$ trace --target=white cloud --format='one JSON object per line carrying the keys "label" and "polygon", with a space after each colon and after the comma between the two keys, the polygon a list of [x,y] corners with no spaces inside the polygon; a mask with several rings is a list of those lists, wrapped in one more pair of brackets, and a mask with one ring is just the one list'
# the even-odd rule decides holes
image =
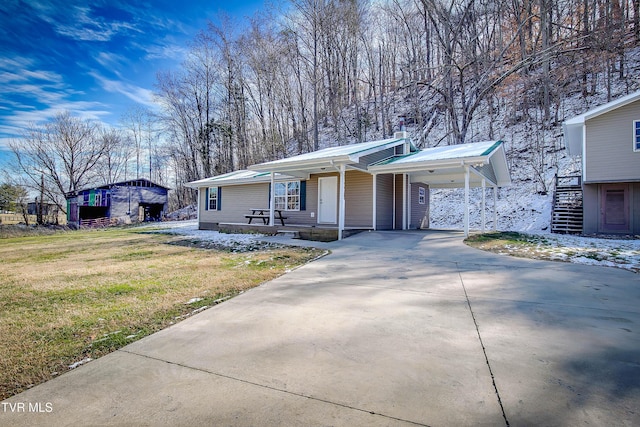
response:
{"label": "white cloud", "polygon": [[104,90],[113,93],[119,93],[125,96],[135,102],[155,109],[158,105],[154,103],[153,98],[154,96],[153,91],[119,80],[110,80],[95,71],[88,73],[95,78],[101,85]]}

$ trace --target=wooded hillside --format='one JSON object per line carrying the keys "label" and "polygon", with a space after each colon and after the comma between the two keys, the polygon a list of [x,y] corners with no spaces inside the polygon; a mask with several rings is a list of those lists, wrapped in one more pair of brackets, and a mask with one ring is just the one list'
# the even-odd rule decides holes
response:
{"label": "wooded hillside", "polygon": [[[627,90],[638,85],[637,72],[628,69],[628,53],[640,40],[640,0],[464,0],[387,0],[376,2],[357,0],[292,0],[280,12],[273,10],[253,18],[248,25],[223,19],[221,25],[211,24],[194,39],[187,59],[180,69],[158,73],[157,94],[163,110],[161,121],[171,140],[169,153],[182,183],[326,146],[380,138],[391,135],[400,115],[405,117],[415,143],[420,147],[454,144],[501,137],[505,129],[495,129],[494,116],[508,117],[510,123],[529,122],[531,130],[548,129],[563,120],[560,107],[565,97],[580,94],[585,100],[594,94],[614,95],[612,87],[626,82]],[[481,132],[474,131],[474,122],[488,119],[489,126]]]}

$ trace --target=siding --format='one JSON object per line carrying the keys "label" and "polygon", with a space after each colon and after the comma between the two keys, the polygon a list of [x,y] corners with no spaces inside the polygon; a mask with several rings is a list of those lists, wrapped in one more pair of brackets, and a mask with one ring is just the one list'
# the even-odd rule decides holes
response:
{"label": "siding", "polygon": [[633,181],[640,182],[640,152],[633,152],[633,120],[640,120],[640,101],[639,101],[586,121],[586,146],[584,179],[586,183],[605,182],[628,182]]}
{"label": "siding", "polygon": [[389,230],[393,228],[393,174],[382,174],[377,176],[377,230]]}
{"label": "siding", "polygon": [[[243,216],[250,213],[251,208],[266,208],[268,204],[269,184],[265,183],[222,187],[221,210],[208,211],[204,209],[207,203],[205,189],[201,188],[199,192],[200,224],[200,229],[215,229],[218,223],[245,223],[249,221]],[[345,191],[345,226],[369,228],[373,226],[373,175],[363,172],[350,170],[346,172]],[[287,224],[306,225],[317,225],[318,191],[318,178],[328,176],[339,176],[338,172],[312,175],[306,184],[306,211],[283,211]],[[392,229],[393,201],[393,174],[388,174],[378,175],[377,224],[377,229]],[[402,186],[402,176],[399,174],[396,184]],[[424,208],[424,205],[417,205],[417,188],[416,186],[415,205]],[[402,196],[402,189],[398,188],[398,197]],[[339,183],[336,197],[339,197]],[[419,216],[419,207],[415,211]],[[401,210],[398,215],[401,222]],[[399,210],[402,206],[400,197]]]}
{"label": "siding", "polygon": [[403,216],[402,208],[403,206],[402,198],[403,192],[403,174],[396,174],[395,177],[395,230],[402,230]]}
{"label": "siding", "polygon": [[207,204],[205,188],[200,188],[199,191],[200,223],[215,224],[222,222],[237,222],[241,223],[249,221],[243,215],[251,214],[251,208],[265,208],[269,206],[268,194],[269,188],[269,183],[254,184],[222,187],[221,194],[221,210],[204,210]]}
{"label": "siding", "polygon": [[345,227],[373,227],[373,186],[372,175],[368,173],[356,171],[347,171],[345,182]]}
{"label": "siding", "polygon": [[[269,204],[269,183],[252,184],[229,186],[222,187],[221,210],[205,210],[206,202],[206,193],[205,188],[199,188],[200,229],[214,229],[218,223],[248,223],[245,215],[250,214],[252,208],[267,208]],[[306,211],[283,211],[283,216],[287,217],[284,223],[311,225],[316,224],[315,212],[317,208],[317,176],[307,181],[306,192]],[[311,219],[311,212],[315,213]]]}
{"label": "siding", "polygon": [[[411,215],[409,228],[416,229],[424,229],[429,228],[429,188],[427,184],[415,183],[411,185]],[[425,189],[425,204],[419,204],[419,188],[421,187]]]}
{"label": "siding", "polygon": [[166,213],[168,200],[167,193],[167,189],[158,187],[117,186],[111,189],[111,197],[110,218],[123,218],[129,216],[133,222],[138,221],[138,211],[140,203],[147,204],[162,204],[164,213]]}
{"label": "siding", "polygon": [[632,199],[631,202],[631,228],[634,235],[640,235],[640,183],[636,183],[631,185],[631,191],[630,191]]}

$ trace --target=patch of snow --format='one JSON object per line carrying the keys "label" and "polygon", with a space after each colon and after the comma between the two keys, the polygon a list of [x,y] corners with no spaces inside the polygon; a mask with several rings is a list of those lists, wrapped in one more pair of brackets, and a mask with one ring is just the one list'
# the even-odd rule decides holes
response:
{"label": "patch of snow", "polygon": [[145,229],[150,232],[179,235],[189,239],[205,242],[213,243],[221,246],[233,248],[233,247],[252,246],[260,242],[263,235],[259,234],[230,234],[209,230],[199,230],[197,220],[188,220],[184,221],[173,221],[149,224],[138,227],[141,229]]}
{"label": "patch of snow", "polygon": [[92,358],[88,357],[87,357],[79,361],[67,366],[70,369],[74,369],[80,366],[93,360]]}
{"label": "patch of snow", "polygon": [[193,303],[198,302],[203,300],[203,298],[199,297],[195,297],[184,303],[186,305],[188,305]]}

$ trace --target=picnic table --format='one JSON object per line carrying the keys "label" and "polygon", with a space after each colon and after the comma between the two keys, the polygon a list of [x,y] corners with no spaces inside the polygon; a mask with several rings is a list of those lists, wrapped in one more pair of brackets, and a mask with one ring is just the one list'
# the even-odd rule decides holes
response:
{"label": "picnic table", "polygon": [[[264,225],[268,224],[269,220],[270,208],[255,208],[250,210],[252,210],[252,214],[244,216],[250,220],[248,222],[250,225],[253,219],[262,219]],[[282,215],[282,210],[274,209],[274,220],[280,220],[283,227],[285,224],[284,220],[288,218]]]}

